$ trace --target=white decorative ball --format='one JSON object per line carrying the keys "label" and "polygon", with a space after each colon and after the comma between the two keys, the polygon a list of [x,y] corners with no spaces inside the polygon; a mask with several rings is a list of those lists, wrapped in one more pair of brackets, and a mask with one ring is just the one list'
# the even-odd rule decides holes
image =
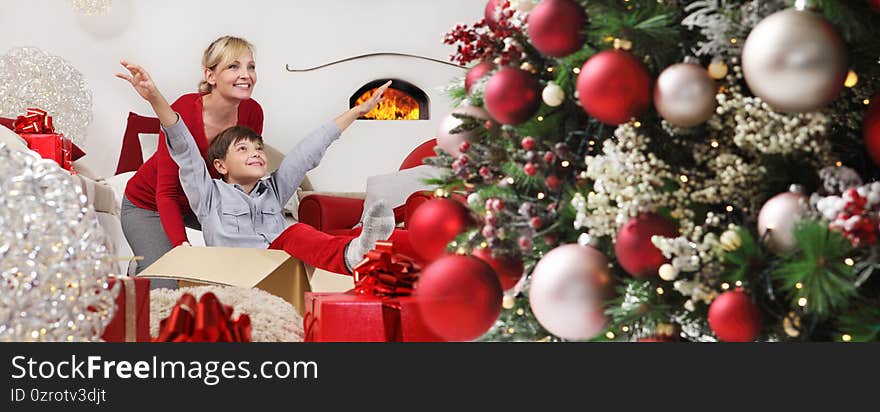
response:
{"label": "white decorative ball", "polygon": [[759,212],[758,221],[759,236],[764,237],[767,232],[766,241],[770,249],[776,253],[786,253],[794,251],[798,246],[794,234],[794,228],[803,216],[807,198],[804,194],[792,191],[788,191],[774,196],[765,203]]}
{"label": "white decorative ball", "polygon": [[542,98],[545,104],[551,107],[556,107],[560,105],[564,102],[565,98],[565,92],[559,85],[554,82],[549,82],[542,92]]}
{"label": "white decorative ball", "polygon": [[779,112],[808,112],[821,109],[836,98],[843,86],[848,71],[846,46],[837,29],[822,16],[813,12],[793,9],[786,9],[770,15],[755,26],[744,44],[742,54],[742,68],[744,77],[751,91]]}
{"label": "white decorative ball", "polygon": [[673,281],[677,278],[679,273],[677,269],[673,265],[666,263],[661,266],[658,271],[659,276],[662,280],[667,281]]}

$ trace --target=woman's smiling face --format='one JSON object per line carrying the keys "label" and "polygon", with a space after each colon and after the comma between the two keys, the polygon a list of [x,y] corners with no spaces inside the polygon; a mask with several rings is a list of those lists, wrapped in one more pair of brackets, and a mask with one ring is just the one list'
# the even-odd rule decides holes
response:
{"label": "woman's smiling face", "polygon": [[252,53],[248,51],[229,62],[225,62],[211,69],[206,69],[206,81],[213,86],[212,94],[215,92],[224,97],[239,100],[245,100],[251,97],[257,78],[254,59]]}

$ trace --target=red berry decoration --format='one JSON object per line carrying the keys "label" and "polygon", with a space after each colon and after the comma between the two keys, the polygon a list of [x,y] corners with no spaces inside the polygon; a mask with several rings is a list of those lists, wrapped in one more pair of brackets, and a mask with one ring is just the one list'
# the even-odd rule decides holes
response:
{"label": "red berry decoration", "polygon": [[530,151],[534,149],[536,143],[534,138],[530,137],[526,137],[522,139],[521,144],[522,148]]}
{"label": "red berry decoration", "polygon": [[528,162],[523,168],[524,173],[529,176],[534,176],[537,172],[537,167],[534,163]]}
{"label": "red berry decoration", "polygon": [[865,146],[870,157],[876,165],[880,166],[880,94],[876,94],[871,98],[871,102],[865,114],[863,128]]}
{"label": "red berry decoration", "polygon": [[551,164],[555,161],[556,157],[554,153],[549,151],[547,153],[546,151],[543,158],[546,163]]}
{"label": "red berry decoration", "polygon": [[533,242],[532,241],[529,237],[525,236],[521,236],[518,240],[518,245],[522,250],[527,251],[531,250],[533,246]]}
{"label": "red berry decoration", "polygon": [[470,91],[473,85],[477,83],[481,79],[495,68],[494,64],[490,62],[482,62],[469,69],[465,77],[465,89],[466,93],[470,94]]}
{"label": "red berry decoration", "polygon": [[642,279],[657,278],[659,269],[667,260],[659,249],[655,247],[651,240],[652,236],[677,237],[679,234],[675,226],[667,220],[653,213],[644,213],[632,219],[623,226],[618,233],[615,245],[615,251],[617,259],[623,269],[633,277]]}
{"label": "red berry decoration", "polygon": [[545,184],[549,190],[553,191],[554,192],[559,190],[561,186],[561,181],[558,177],[554,175],[549,175],[545,180]]}
{"label": "red berry decoration", "polygon": [[758,337],[761,327],[761,315],[758,307],[742,289],[733,290],[721,294],[711,303],[708,314],[709,326],[720,340],[726,342],[752,342]]}
{"label": "red berry decoration", "polygon": [[652,100],[651,87],[652,80],[648,71],[644,64],[631,54],[627,52],[618,50],[609,50],[598,53],[586,61],[582,68],[577,81],[578,97],[585,112],[600,121],[607,124],[616,125],[626,122],[644,112],[649,106]]}
{"label": "red berry decoration", "polygon": [[534,217],[530,219],[529,224],[533,229],[539,229],[543,226],[543,222],[541,218],[539,217]]}
{"label": "red berry decoration", "polygon": [[450,255],[441,258],[428,266],[422,271],[416,284],[414,296],[419,303],[419,314],[429,329],[442,338],[449,341],[469,341],[479,337],[488,331],[497,319],[501,312],[502,290],[499,278],[489,265],[480,259],[469,256]]}
{"label": "red berry decoration", "polygon": [[488,178],[491,177],[491,170],[486,166],[482,166],[479,170],[478,172],[480,176],[484,178]]}
{"label": "red berry decoration", "polygon": [[507,67],[496,72],[489,80],[485,88],[484,97],[485,107],[493,119],[504,124],[513,125],[523,123],[534,115],[540,106],[541,100],[541,92],[539,84],[533,75],[526,71],[516,68]]}
{"label": "red berry decoration", "polygon": [[465,141],[466,142],[462,142],[459,146],[459,151],[463,153],[467,152],[470,148],[471,147],[470,143]]}
{"label": "red berry decoration", "polygon": [[509,290],[516,285],[524,274],[524,266],[520,259],[504,255],[493,256],[492,252],[486,248],[478,248],[473,251],[472,256],[479,258],[488,264],[495,272],[498,277],[503,290]]}
{"label": "red berry decoration", "polygon": [[417,208],[411,217],[408,227],[408,231],[412,247],[425,262],[434,261],[445,253],[446,247],[458,235],[476,223],[465,206],[454,200],[442,198],[428,201]]}
{"label": "red berry decoration", "polygon": [[531,11],[528,17],[528,34],[534,47],[544,55],[559,57],[563,57],[580,50],[584,42],[582,31],[585,25],[586,17],[583,8],[572,0],[544,0]]}

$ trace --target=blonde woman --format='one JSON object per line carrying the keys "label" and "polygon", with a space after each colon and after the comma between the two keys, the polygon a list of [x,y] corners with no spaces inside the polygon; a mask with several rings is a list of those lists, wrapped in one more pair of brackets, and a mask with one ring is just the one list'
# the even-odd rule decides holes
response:
{"label": "blonde woman", "polygon": [[[257,79],[254,57],[254,47],[247,41],[239,37],[225,36],[217,39],[204,52],[202,60],[204,79],[200,82],[198,92],[183,95],[171,105],[191,132],[204,159],[210,143],[223,130],[236,125],[247,126],[262,135],[263,113],[261,106],[251,98]],[[177,165],[171,157],[165,144],[159,144],[157,152],[142,165],[127,185],[122,205],[121,218],[123,231],[135,255],[145,257],[136,265],[138,273],[176,246],[189,243],[184,227],[200,228],[181,186]],[[165,287],[176,288],[176,282],[171,280],[152,280],[151,288]],[[213,178],[219,178],[215,169],[209,168]],[[163,132],[159,141],[164,142],[166,138]]]}

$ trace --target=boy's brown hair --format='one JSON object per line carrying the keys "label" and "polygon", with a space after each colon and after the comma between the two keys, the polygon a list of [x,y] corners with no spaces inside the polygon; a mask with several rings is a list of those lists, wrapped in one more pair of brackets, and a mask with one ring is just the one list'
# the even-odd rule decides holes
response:
{"label": "boy's brown hair", "polygon": [[252,129],[245,126],[233,126],[225,130],[212,140],[207,151],[207,156],[208,164],[213,164],[215,159],[225,160],[229,148],[243,140],[254,141],[262,144],[263,138]]}

